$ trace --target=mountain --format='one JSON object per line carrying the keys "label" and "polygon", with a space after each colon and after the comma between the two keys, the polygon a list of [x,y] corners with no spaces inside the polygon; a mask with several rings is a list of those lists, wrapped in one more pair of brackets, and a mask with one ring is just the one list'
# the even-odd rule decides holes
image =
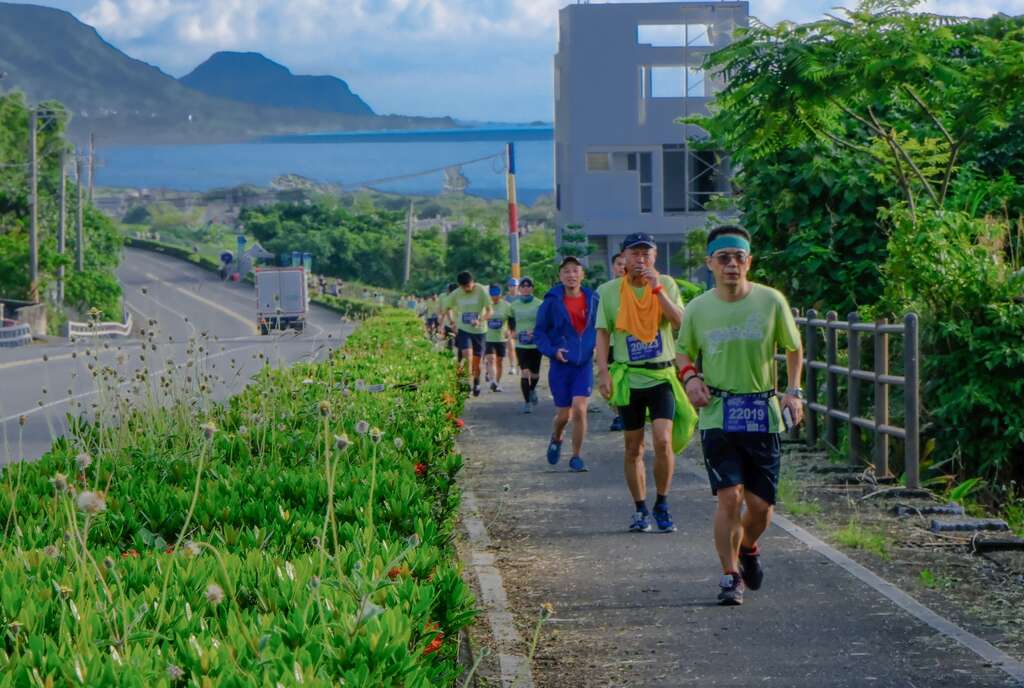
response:
{"label": "mountain", "polygon": [[361,116],[373,116],[374,112],[360,97],[352,92],[346,82],[334,76],[294,75],[288,68],[254,52],[218,52],[178,81],[186,86],[205,94],[253,104],[314,110]]}
{"label": "mountain", "polygon": [[[8,73],[0,82],[0,92],[22,90],[29,102],[36,103],[51,99],[62,102],[71,115],[69,133],[72,139],[81,142],[93,131],[101,144],[232,142],[270,135],[366,129],[445,128],[456,126],[450,118],[425,118],[373,115],[367,106],[365,114],[244,103],[197,92],[150,64],[131,58],[105,41],[93,27],[86,25],[66,11],[40,6],[0,2],[0,73]],[[334,96],[342,92],[338,83],[332,83]],[[324,95],[324,102],[338,102]]]}

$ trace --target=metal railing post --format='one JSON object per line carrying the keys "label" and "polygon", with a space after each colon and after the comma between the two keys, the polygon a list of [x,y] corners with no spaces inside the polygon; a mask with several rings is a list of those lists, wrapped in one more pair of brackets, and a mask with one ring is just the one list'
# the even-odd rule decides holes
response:
{"label": "metal railing post", "polygon": [[[826,358],[826,405],[830,411],[837,407],[838,392],[836,375],[832,372],[831,367],[837,364],[837,330],[827,324],[825,328]],[[835,449],[838,445],[838,422],[829,412],[826,416],[826,443]],[[838,314],[834,311],[829,311],[826,316],[826,320],[830,324],[838,320]]]}
{"label": "metal railing post", "polygon": [[807,322],[805,326],[805,365],[807,373],[807,387],[805,396],[807,400],[806,417],[806,432],[807,444],[811,447],[816,447],[818,440],[817,413],[810,408],[810,404],[816,404],[818,400],[818,394],[817,371],[810,365],[815,361],[817,350],[817,344],[815,328],[812,323],[818,316],[816,309],[811,309],[806,312]]}
{"label": "metal railing post", "polygon": [[848,427],[849,445],[849,459],[852,465],[859,462],[863,455],[862,435],[859,427],[854,424],[854,419],[861,415],[860,380],[854,376],[854,372],[861,369],[861,360],[860,333],[854,330],[854,326],[861,320],[855,311],[848,315],[849,328],[847,332],[848,362],[849,373],[847,377],[848,393],[847,409],[849,417]]}
{"label": "metal railing post", "polygon": [[912,489],[918,489],[920,484],[919,387],[919,344],[918,317],[914,312],[905,316],[904,345],[904,390],[905,412],[904,426],[905,430],[905,470],[907,478],[907,486]]}
{"label": "metal railing post", "polygon": [[875,473],[877,477],[889,477],[889,436],[880,431],[880,427],[889,424],[889,390],[888,385],[881,381],[879,377],[889,374],[889,355],[888,334],[880,329],[889,322],[884,319],[876,321],[876,328],[873,334],[874,360],[874,372],[875,376],[874,389],[874,459]]}

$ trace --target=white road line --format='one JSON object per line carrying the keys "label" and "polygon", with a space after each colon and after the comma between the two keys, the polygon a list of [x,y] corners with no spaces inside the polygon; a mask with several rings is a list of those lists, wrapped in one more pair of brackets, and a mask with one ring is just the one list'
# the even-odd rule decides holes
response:
{"label": "white road line", "polygon": [[888,599],[897,606],[934,630],[954,640],[976,654],[990,664],[1002,670],[1024,687],[1024,664],[986,641],[936,613],[899,588],[832,547],[785,517],[775,513],[773,522],[812,550],[828,559]]}
{"label": "white road line", "polygon": [[480,515],[478,505],[474,492],[464,485],[461,502],[463,523],[467,532],[471,549],[470,559],[481,590],[481,594],[494,641],[497,646],[501,683],[506,688],[533,688],[534,682],[531,666],[526,657],[516,651],[523,646],[523,640],[515,625],[500,572],[495,564],[495,555],[487,550],[492,543]]}
{"label": "white road line", "polygon": [[[0,370],[13,368],[25,365],[29,365],[43,363],[42,357],[4,363],[0,364]],[[53,362],[72,358],[72,354],[70,353],[48,356],[48,362]]]}

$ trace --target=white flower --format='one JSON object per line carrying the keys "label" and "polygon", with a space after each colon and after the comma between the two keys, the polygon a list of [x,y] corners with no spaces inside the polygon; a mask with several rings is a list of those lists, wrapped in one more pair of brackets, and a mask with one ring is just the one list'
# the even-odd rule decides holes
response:
{"label": "white flower", "polygon": [[249,430],[247,426],[246,425],[242,425],[238,427],[238,432],[239,434],[244,436],[248,434]]}
{"label": "white flower", "polygon": [[77,505],[78,509],[87,514],[94,515],[102,512],[106,510],[106,505],[105,498],[102,492],[84,491],[77,497]]}
{"label": "white flower", "polygon": [[347,398],[351,396],[351,391],[350,389],[346,387],[341,392],[343,397]]}
{"label": "white flower", "polygon": [[91,464],[93,460],[91,456],[86,452],[82,452],[77,455],[75,460],[78,468],[80,472],[84,472]]}
{"label": "white flower", "polygon": [[382,438],[382,432],[379,428],[375,427],[369,431],[371,440],[375,443],[379,443]]}
{"label": "white flower", "polygon": [[310,378],[305,378],[302,382],[303,385],[310,385],[314,384],[314,380]]}
{"label": "white flower", "polygon": [[396,436],[393,440],[395,447],[400,450],[404,447],[404,440],[400,437]]}
{"label": "white flower", "polygon": [[224,592],[222,588],[215,583],[210,583],[206,590],[205,596],[207,601],[211,604],[216,606],[222,602],[224,598]]}
{"label": "white flower", "polygon": [[341,435],[334,435],[335,444],[335,448],[339,450],[339,451],[343,451],[350,445],[350,441],[346,433]]}
{"label": "white flower", "polygon": [[217,431],[216,425],[211,421],[209,421],[201,426],[207,439],[212,439]]}
{"label": "white flower", "polygon": [[370,430],[370,426],[368,422],[364,420],[357,421],[355,428],[355,432],[360,435],[365,435]]}
{"label": "white flower", "polygon": [[68,491],[68,481],[67,476],[61,473],[56,473],[51,480],[52,485],[57,493],[62,493]]}
{"label": "white flower", "polygon": [[184,676],[184,671],[179,667],[172,664],[167,666],[166,673],[168,677],[171,681],[176,681],[180,679]]}
{"label": "white flower", "polygon": [[355,383],[355,387],[356,391],[363,392],[367,390],[367,386],[366,382],[361,379],[357,379]]}

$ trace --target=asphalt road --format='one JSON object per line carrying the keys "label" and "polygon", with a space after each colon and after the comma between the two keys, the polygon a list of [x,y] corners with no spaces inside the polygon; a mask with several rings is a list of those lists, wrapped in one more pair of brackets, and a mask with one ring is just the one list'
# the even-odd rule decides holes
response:
{"label": "asphalt road", "polygon": [[[108,366],[128,380],[144,367],[154,380],[167,373],[183,377],[200,364],[209,373],[225,380],[213,386],[213,398],[223,398],[240,390],[267,359],[276,365],[321,358],[332,348],[337,347],[353,328],[335,313],[315,306],[311,307],[303,334],[291,332],[260,337],[255,326],[255,290],[248,284],[222,283],[216,276],[185,261],[140,250],[126,249],[118,274],[124,290],[124,301],[134,316],[135,330],[132,336],[82,340],[72,343],[60,340],[47,344],[0,350],[0,464],[22,459],[31,460],[40,457],[66,429],[66,414],[91,414],[102,405],[94,372]],[[131,383],[114,380],[117,395],[130,394]],[[152,333],[152,339],[141,335],[142,329]]]}

